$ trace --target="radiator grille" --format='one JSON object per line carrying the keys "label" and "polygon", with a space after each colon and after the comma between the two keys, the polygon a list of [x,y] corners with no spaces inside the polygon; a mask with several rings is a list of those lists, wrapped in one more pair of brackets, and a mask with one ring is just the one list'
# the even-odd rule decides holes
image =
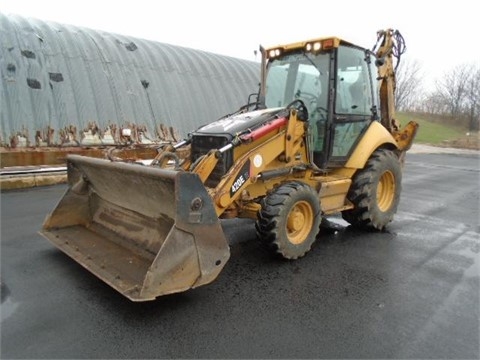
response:
{"label": "radiator grille", "polygon": [[[212,149],[219,149],[228,144],[230,140],[226,137],[222,136],[211,136],[195,135],[192,140],[191,155],[192,153],[192,163],[194,162],[202,156],[207,154]],[[233,163],[233,153],[231,149],[224,153],[222,157],[218,162],[212,173],[207,180],[205,184],[208,187],[213,188],[217,186],[221,179],[231,167]]]}

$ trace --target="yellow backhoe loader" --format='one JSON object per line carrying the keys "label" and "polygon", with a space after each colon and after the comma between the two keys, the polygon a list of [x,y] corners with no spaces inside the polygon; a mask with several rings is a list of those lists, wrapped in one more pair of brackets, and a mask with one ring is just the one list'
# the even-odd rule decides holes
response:
{"label": "yellow backhoe loader", "polygon": [[399,31],[388,29],[377,32],[377,44],[369,50],[335,37],[321,38],[268,48],[260,47],[262,55],[260,88],[253,100],[236,112],[196,129],[182,142],[161,147],[150,165],[72,155],[67,157],[68,189],[52,213],[47,216],[40,234],[91,272],[133,301],[152,300],[159,296],[183,291],[210,283],[218,276],[230,256],[229,247],[219,219],[240,217],[254,219],[259,239],[276,254],[289,260],[305,256],[320,233],[321,220],[330,214],[339,214],[355,228],[383,229],[392,220],[399,202],[404,154],[410,148],[418,126],[413,121],[401,129],[394,116],[395,67],[405,46]]}

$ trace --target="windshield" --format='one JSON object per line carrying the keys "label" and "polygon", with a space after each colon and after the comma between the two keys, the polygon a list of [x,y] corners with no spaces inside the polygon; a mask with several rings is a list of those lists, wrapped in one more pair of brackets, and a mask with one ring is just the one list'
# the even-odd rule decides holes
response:
{"label": "windshield", "polygon": [[266,81],[266,94],[265,103],[267,107],[282,107],[287,105],[295,99],[302,99],[311,115],[321,108],[327,109],[327,99],[329,60],[329,54],[325,53],[316,55],[302,53],[298,53],[288,54],[278,59],[271,60],[268,66],[268,71]]}

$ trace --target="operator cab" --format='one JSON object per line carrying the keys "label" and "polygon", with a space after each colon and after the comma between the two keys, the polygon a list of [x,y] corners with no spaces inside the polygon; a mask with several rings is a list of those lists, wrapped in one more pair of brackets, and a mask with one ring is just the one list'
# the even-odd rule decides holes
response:
{"label": "operator cab", "polygon": [[266,108],[281,107],[299,99],[303,101],[308,111],[311,138],[309,142],[314,164],[323,169],[343,166],[371,122],[378,119],[378,108],[376,71],[372,52],[335,38],[331,38],[270,49],[265,52],[266,60],[266,72],[262,90]]}

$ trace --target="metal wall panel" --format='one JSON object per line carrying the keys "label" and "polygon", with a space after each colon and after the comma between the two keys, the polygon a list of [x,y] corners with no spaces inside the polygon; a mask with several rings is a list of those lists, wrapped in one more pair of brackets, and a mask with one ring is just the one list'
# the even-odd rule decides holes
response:
{"label": "metal wall panel", "polygon": [[121,143],[130,140],[121,137],[121,128],[130,128],[133,132],[132,140],[145,143],[161,140],[173,134],[165,131],[171,126],[180,138],[201,125],[215,120],[223,115],[234,111],[247,102],[248,95],[258,90],[259,68],[258,63],[187,48],[83,28],[16,16],[7,16],[0,13],[0,146],[7,147],[44,146],[64,146]]}

